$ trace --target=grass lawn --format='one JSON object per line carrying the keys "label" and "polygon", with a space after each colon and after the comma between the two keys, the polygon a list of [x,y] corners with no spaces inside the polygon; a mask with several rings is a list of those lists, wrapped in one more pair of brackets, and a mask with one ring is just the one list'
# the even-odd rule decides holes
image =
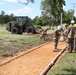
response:
{"label": "grass lawn", "polygon": [[40,36],[36,34],[32,35],[34,34],[28,35],[26,34],[28,33],[24,33],[21,35],[15,34],[11,34],[11,32],[9,32],[6,30],[6,26],[0,26],[0,58],[2,58],[2,56],[7,54],[10,55],[20,51],[22,51],[34,46],[38,45],[45,42],[43,41],[45,40],[43,40],[38,37]]}
{"label": "grass lawn", "polygon": [[47,75],[76,75],[76,53],[69,53],[67,54],[62,58],[60,62],[59,62],[49,71]]}
{"label": "grass lawn", "polygon": [[[40,34],[31,34],[27,35],[27,33],[23,33],[22,35],[15,34],[11,34],[11,32],[9,32],[6,30],[6,26],[0,26],[0,58],[4,57],[2,56],[7,54],[10,55],[16,53],[20,51],[26,50],[27,49],[38,45],[45,42],[44,40],[40,39],[40,36],[39,38]],[[48,34],[53,33],[54,30],[49,30],[48,33],[50,33]],[[46,26],[45,28],[47,28]]]}

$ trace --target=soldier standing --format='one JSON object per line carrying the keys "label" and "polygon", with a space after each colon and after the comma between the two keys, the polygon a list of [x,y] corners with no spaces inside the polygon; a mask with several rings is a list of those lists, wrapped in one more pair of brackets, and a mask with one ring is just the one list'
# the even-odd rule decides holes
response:
{"label": "soldier standing", "polygon": [[74,52],[76,52],[76,24],[74,24],[75,30],[74,42]]}
{"label": "soldier standing", "polygon": [[74,47],[74,41],[75,29],[74,24],[74,20],[72,20],[71,23],[68,28],[67,33],[67,39],[68,47],[67,45],[68,51],[70,51],[70,53],[73,51]]}
{"label": "soldier standing", "polygon": [[64,37],[64,41],[68,40],[67,39],[67,28],[68,30],[67,24],[64,24],[63,33]]}

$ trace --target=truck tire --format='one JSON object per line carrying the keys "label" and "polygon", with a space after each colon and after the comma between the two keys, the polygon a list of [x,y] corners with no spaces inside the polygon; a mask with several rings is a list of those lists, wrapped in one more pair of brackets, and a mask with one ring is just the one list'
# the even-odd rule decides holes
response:
{"label": "truck tire", "polygon": [[18,28],[17,27],[13,27],[11,30],[11,33],[14,34],[18,34]]}
{"label": "truck tire", "polygon": [[27,31],[25,32],[30,33],[34,33],[34,31],[35,31],[33,27],[31,27],[27,28]]}

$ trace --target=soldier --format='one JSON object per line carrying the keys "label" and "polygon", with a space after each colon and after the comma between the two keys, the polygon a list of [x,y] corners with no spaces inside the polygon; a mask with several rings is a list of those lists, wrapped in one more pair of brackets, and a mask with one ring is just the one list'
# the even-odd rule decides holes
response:
{"label": "soldier", "polygon": [[65,42],[67,39],[67,28],[68,30],[67,24],[64,24],[63,32],[64,40]]}
{"label": "soldier", "polygon": [[41,34],[40,38],[43,38],[45,41],[47,36],[48,38],[47,31],[48,29],[49,31],[49,28],[47,28],[43,30]]}
{"label": "soldier", "polygon": [[70,53],[73,51],[74,47],[74,39],[75,31],[74,24],[74,20],[72,20],[71,23],[68,28],[67,33],[67,39],[68,47],[67,45],[68,51],[70,51]]}
{"label": "soldier", "polygon": [[76,24],[74,24],[75,30],[74,42],[74,52],[76,52]]}
{"label": "soldier", "polygon": [[56,52],[54,51],[58,51],[57,46],[58,46],[58,42],[60,38],[61,34],[62,27],[60,26],[59,25],[57,29],[54,33],[54,50],[52,51]]}
{"label": "soldier", "polygon": [[39,27],[40,28],[38,32],[39,33],[41,34],[44,30],[43,28]]}

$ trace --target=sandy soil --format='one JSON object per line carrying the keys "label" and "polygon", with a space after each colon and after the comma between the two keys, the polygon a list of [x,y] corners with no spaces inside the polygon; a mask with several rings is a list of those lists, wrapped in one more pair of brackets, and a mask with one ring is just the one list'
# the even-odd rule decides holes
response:
{"label": "sandy soil", "polygon": [[[2,66],[0,66],[0,75],[40,75],[40,74],[46,67],[55,57],[59,52],[53,52],[54,47],[54,43],[52,42],[49,43],[35,50],[20,57]],[[58,48],[61,49],[63,49],[66,45],[66,43],[64,42],[59,42]],[[12,58],[11,56],[10,58]]]}

